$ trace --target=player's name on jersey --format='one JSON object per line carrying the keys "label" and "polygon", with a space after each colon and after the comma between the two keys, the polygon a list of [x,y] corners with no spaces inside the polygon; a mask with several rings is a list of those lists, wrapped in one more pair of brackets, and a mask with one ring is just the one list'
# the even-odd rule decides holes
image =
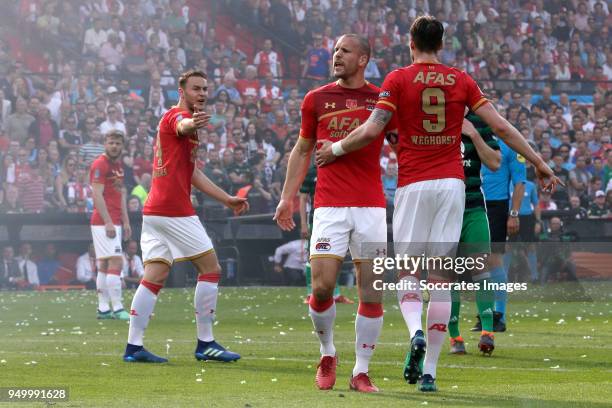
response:
{"label": "player's name on jersey", "polygon": [[385,282],[382,279],[373,281],[373,288],[378,291],[393,291],[404,290],[413,291],[418,289],[420,290],[437,291],[441,290],[470,291],[488,290],[493,291],[505,291],[509,293],[516,291],[524,291],[528,289],[527,283],[523,282],[492,282],[486,280],[482,282],[430,282],[426,280],[420,280],[418,282],[403,279],[398,282]]}
{"label": "player's name on jersey", "polygon": [[453,144],[457,141],[457,136],[443,135],[412,135],[411,138],[412,143],[416,145],[448,145]]}

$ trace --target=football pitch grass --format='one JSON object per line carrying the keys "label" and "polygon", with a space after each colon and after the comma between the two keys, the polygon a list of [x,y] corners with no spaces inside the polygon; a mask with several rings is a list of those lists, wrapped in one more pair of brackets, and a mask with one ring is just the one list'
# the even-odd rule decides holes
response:
{"label": "football pitch grass", "polygon": [[[336,388],[331,391],[317,391],[313,382],[320,349],[303,301],[303,288],[221,288],[215,333],[218,342],[243,355],[237,363],[198,362],[194,359],[195,335],[192,289],[163,289],[145,339],[145,346],[153,352],[170,359],[169,364],[156,365],[123,363],[121,359],[129,325],[121,321],[95,319],[96,296],[94,291],[30,293],[0,292],[0,387],[69,387],[69,401],[55,403],[59,407],[299,407],[393,407],[397,406],[492,407],[610,407],[612,403],[612,283],[595,282],[582,285],[586,295],[582,300],[560,301],[573,298],[567,286],[529,289],[531,295],[540,294],[537,301],[525,299],[525,294],[510,294],[508,332],[496,334],[496,348],[492,357],[483,357],[476,352],[478,335],[469,331],[474,319],[475,307],[472,301],[464,301],[461,324],[469,355],[451,356],[445,343],[438,370],[438,393],[421,393],[402,379],[402,367],[409,337],[393,294],[386,295],[384,326],[370,369],[370,376],[383,392],[367,395],[349,391],[348,382],[354,361],[354,319],[357,305],[338,305],[335,338],[340,363]],[[133,291],[124,293],[124,304],[130,305]],[[16,404],[16,406],[45,406],[40,402]],[[343,289],[345,294],[355,297],[355,290]]]}

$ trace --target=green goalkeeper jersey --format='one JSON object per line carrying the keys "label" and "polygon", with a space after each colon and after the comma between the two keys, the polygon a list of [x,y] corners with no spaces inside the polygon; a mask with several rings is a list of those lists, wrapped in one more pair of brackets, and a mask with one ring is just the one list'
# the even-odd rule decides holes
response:
{"label": "green goalkeeper jersey", "polygon": [[[481,161],[475,146],[469,137],[462,135],[461,149],[466,187],[466,196],[465,211],[469,211],[475,209],[485,209],[484,197],[481,188]],[[470,111],[466,117],[474,126],[488,146],[495,150],[501,150],[490,127],[478,116]]]}

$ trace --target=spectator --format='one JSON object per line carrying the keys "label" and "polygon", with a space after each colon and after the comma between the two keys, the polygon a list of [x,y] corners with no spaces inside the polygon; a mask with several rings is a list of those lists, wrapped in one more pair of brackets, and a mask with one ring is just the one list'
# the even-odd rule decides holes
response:
{"label": "spectator", "polygon": [[[272,201],[273,197],[266,187],[261,174],[254,174],[253,172],[245,173],[245,180],[246,184],[237,191],[236,195],[240,197],[244,197],[248,199],[250,207],[249,213],[254,214],[264,214],[272,211]],[[263,154],[256,159],[256,160],[263,164],[264,161]]]}
{"label": "spectator", "polygon": [[[214,150],[210,150],[208,153],[208,161],[204,169],[204,174],[212,181],[217,185],[226,191],[230,191],[231,187],[231,182],[227,173],[224,169],[221,163],[219,156],[218,151]],[[231,154],[231,152],[228,148],[224,153]]]}
{"label": "spectator", "polygon": [[132,196],[138,197],[143,207],[148,196],[148,193],[151,186],[151,174],[145,172],[140,179],[139,184],[134,187],[131,192]]}
{"label": "spectator", "polygon": [[588,188],[588,200],[589,202],[594,201],[597,192],[604,189],[603,188],[602,184],[602,180],[601,178],[597,176],[593,176],[590,180]]}
{"label": "spectator", "polygon": [[103,139],[103,135],[99,129],[94,129],[90,135],[90,139],[89,142],[83,145],[80,150],[80,156],[84,164],[88,166],[99,156],[104,153],[104,145],[101,143]]}
{"label": "spectator", "polygon": [[62,268],[60,263],[57,259],[57,252],[55,244],[49,242],[45,247],[44,253],[42,257],[37,264],[40,283],[42,285],[47,284],[52,281],[55,274]]}
{"label": "spectator", "polygon": [[9,185],[5,188],[4,199],[0,207],[0,214],[16,214],[23,213],[24,210],[19,199],[19,193],[17,187]]}
{"label": "spectator", "polygon": [[55,191],[56,195],[55,200],[56,205],[62,210],[66,211],[72,208],[76,205],[77,197],[77,191],[76,187],[77,181],[77,161],[69,156],[64,159],[60,173],[55,180]]}
{"label": "spectator", "polygon": [[79,284],[85,285],[86,289],[96,289],[97,265],[94,246],[91,242],[88,247],[88,251],[77,258],[76,267],[76,281]]}
{"label": "spectator", "polygon": [[5,95],[4,91],[0,88],[0,131],[5,130],[6,123],[8,118],[12,111],[12,104],[10,100],[5,99]]}
{"label": "spectator", "polygon": [[548,191],[541,191],[539,201],[539,206],[540,210],[544,211],[553,210],[557,210],[557,206],[555,202],[553,200],[552,202],[551,193]]}
{"label": "spectator", "polygon": [[235,87],[236,79],[233,73],[229,72],[223,77],[223,81],[222,85],[217,88],[215,92],[215,97],[219,96],[220,92],[226,92],[229,97],[229,101],[238,105],[242,105],[242,101],[239,90]]}
{"label": "spectator", "polygon": [[577,219],[586,219],[588,215],[585,208],[581,206],[581,201],[579,197],[574,195],[570,197],[569,204],[565,209],[570,212],[570,217]]}
{"label": "spectator", "polygon": [[107,41],[103,43],[98,52],[99,58],[101,58],[107,66],[108,70],[113,71],[118,71],[123,61],[124,57],[124,50],[120,40],[116,34],[112,33],[107,36]]}
{"label": "spectator", "polygon": [[145,141],[140,140],[136,139],[135,141],[137,146],[140,144],[145,146],[141,149],[137,149],[135,153],[135,157],[133,160],[133,164],[132,166],[134,174],[134,178],[136,182],[140,182],[142,176],[146,173],[151,174],[153,169],[152,170],[153,149],[152,145]]}
{"label": "spectator", "polygon": [[274,271],[278,274],[282,274],[281,281],[283,285],[296,286],[302,286],[304,283],[304,267],[307,260],[308,251],[304,247],[304,240],[298,239],[286,243],[276,248],[273,258],[274,262]]}
{"label": "spectator", "polygon": [[[31,213],[41,213],[45,207],[45,191],[46,187],[45,180],[41,177],[41,173],[35,168],[31,168],[28,164],[18,171],[15,185],[18,189],[21,204],[24,212]],[[25,154],[25,151],[22,150],[20,154]]]}
{"label": "spectator", "polygon": [[103,26],[103,20],[97,17],[94,21],[93,27],[89,28],[85,33],[84,43],[84,47],[83,52],[87,54],[93,55],[97,55],[100,50],[102,46],[107,40],[107,33]]}
{"label": "spectator", "polygon": [[567,188],[569,184],[569,171],[564,168],[563,165],[564,164],[562,154],[555,154],[553,157],[553,161],[554,165],[552,169],[554,173],[562,182],[566,186],[559,185],[553,193],[552,197],[560,206],[564,206],[568,201],[569,198]]}
{"label": "spectator", "polygon": [[141,202],[139,198],[135,196],[130,196],[127,201],[127,208],[128,212],[133,213],[141,213],[143,208]]}
{"label": "spectator", "polygon": [[581,155],[576,157],[576,167],[570,171],[569,176],[570,181],[569,186],[569,191],[570,195],[577,195],[581,198],[587,194],[588,183],[592,176],[588,171],[586,167],[586,157]]}
{"label": "spectator", "polygon": [[322,42],[322,38],[321,34],[314,34],[312,38],[313,43],[311,48],[306,53],[302,73],[302,78],[310,79],[316,81],[322,81],[328,78],[330,74],[331,64],[331,55],[323,45]]}
{"label": "spectator", "polygon": [[29,135],[30,125],[36,120],[35,117],[28,113],[26,100],[19,98],[16,103],[16,109],[15,113],[9,115],[5,124],[5,130],[12,140],[17,141],[20,145]]}
{"label": "spectator", "polygon": [[0,263],[0,289],[12,289],[16,288],[15,279],[21,276],[21,272],[17,261],[14,257],[14,250],[12,246],[8,245],[3,247],[2,256]]}
{"label": "spectator", "polygon": [[70,149],[74,149],[79,150],[83,144],[84,140],[81,131],[77,127],[77,122],[75,117],[71,116],[66,119],[65,124],[65,128],[59,132],[59,143],[61,156],[65,156]]}
{"label": "spectator", "polygon": [[31,243],[23,242],[20,247],[19,255],[16,259],[18,263],[19,269],[21,272],[21,276],[25,279],[30,289],[36,289],[40,284],[38,273],[38,268],[35,262],[33,262],[31,258],[32,254],[32,248]]}
{"label": "spectator", "polygon": [[275,78],[281,77],[282,73],[279,56],[276,52],[272,50],[272,39],[265,39],[263,45],[263,49],[255,54],[253,62],[257,69],[258,76],[263,78],[270,74]]}
{"label": "spectator", "polygon": [[244,97],[248,95],[253,96],[257,96],[260,88],[259,80],[257,78],[257,67],[254,65],[248,65],[245,70],[245,77],[242,79],[238,79],[236,83],[236,87],[240,93],[241,96]]}
{"label": "spectator", "polygon": [[588,218],[609,218],[609,209],[606,204],[606,194],[603,190],[598,190],[595,194],[595,198],[588,211]]}
{"label": "spectator", "polygon": [[385,195],[387,203],[387,206],[393,206],[395,193],[397,186],[397,182],[398,170],[397,161],[393,159],[388,161],[386,167],[385,171],[382,177],[382,182]]}
{"label": "spectator", "polygon": [[235,194],[242,188],[248,185],[249,182],[253,180],[248,177],[251,172],[250,167],[247,162],[245,151],[242,147],[236,147],[233,152],[233,163],[228,165],[224,166],[228,174],[230,181],[232,194]]}
{"label": "spectator", "polygon": [[118,130],[126,134],[126,129],[125,125],[119,118],[119,112],[118,108],[114,105],[109,105],[106,110],[107,114],[107,118],[106,121],[102,122],[99,127],[101,134],[105,135],[112,130]]}
{"label": "spectator", "polygon": [[144,275],[144,266],[141,258],[137,255],[138,249],[138,243],[130,239],[126,245],[126,250],[123,255],[124,259],[122,272],[121,276],[126,288],[130,289],[133,288],[137,288]]}
{"label": "spectator", "polygon": [[167,50],[170,46],[168,41],[168,37],[165,31],[161,27],[161,18],[155,17],[151,22],[151,26],[146,32],[146,37],[148,42],[151,42],[151,38],[154,34],[158,38],[158,42],[159,46],[162,50]]}
{"label": "spectator", "polygon": [[49,109],[45,106],[41,106],[38,112],[38,117],[31,124],[29,128],[29,136],[34,138],[38,147],[47,147],[52,140],[58,140],[59,132],[58,125],[51,117]]}

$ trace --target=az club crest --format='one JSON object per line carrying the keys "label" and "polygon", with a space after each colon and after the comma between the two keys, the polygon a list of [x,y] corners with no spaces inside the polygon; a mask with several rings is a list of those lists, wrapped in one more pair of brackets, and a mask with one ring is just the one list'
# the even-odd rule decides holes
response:
{"label": "az club crest", "polygon": [[357,108],[358,104],[358,100],[354,99],[347,99],[346,102],[346,108],[351,109],[353,109]]}

